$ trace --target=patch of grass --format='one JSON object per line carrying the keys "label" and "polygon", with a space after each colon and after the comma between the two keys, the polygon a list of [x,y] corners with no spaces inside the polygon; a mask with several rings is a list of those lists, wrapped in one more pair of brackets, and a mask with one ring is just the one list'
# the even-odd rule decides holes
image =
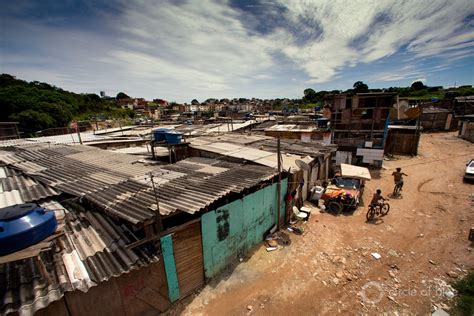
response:
{"label": "patch of grass", "polygon": [[474,315],[474,272],[470,272],[466,277],[460,280],[453,284],[453,288],[458,292],[458,298],[456,302],[456,305],[451,312],[451,314],[456,315]]}

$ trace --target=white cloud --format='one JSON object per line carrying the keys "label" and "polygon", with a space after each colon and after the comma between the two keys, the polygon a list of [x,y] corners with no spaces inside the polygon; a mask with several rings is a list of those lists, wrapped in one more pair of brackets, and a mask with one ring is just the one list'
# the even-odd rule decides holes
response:
{"label": "white cloud", "polygon": [[[297,61],[311,78],[309,82],[318,83],[329,81],[344,68],[361,62],[368,63],[396,54],[404,45],[415,59],[446,54],[457,54],[459,50],[463,50],[462,58],[468,57],[468,53],[473,54],[473,46],[474,34],[470,28],[466,26],[465,18],[474,12],[474,7],[471,0],[449,1],[382,1],[328,1],[280,0],[289,10],[289,19],[294,23],[303,20],[309,20],[319,24],[323,32],[320,39],[301,46],[294,44],[282,51],[289,57]],[[358,38],[359,44],[353,44]]]}
{"label": "white cloud", "polygon": [[[122,42],[130,44],[127,51],[110,51],[109,56],[118,62],[124,71],[146,78],[167,79],[194,89],[206,89],[210,94],[228,92],[234,84],[247,82],[254,79],[262,80],[271,78],[269,74],[261,75],[274,64],[271,53],[274,48],[270,39],[250,34],[240,20],[240,13],[225,4],[206,1],[191,1],[178,4],[171,3],[153,4],[148,1],[138,1],[128,4],[125,12],[121,19]],[[149,47],[141,46],[140,42],[153,46]]]}
{"label": "white cloud", "polygon": [[268,80],[273,79],[273,77],[269,75],[265,74],[260,74],[253,77],[258,80]]}
{"label": "white cloud", "polygon": [[[9,45],[3,45],[1,70],[29,80],[44,80],[65,88],[80,92],[95,92],[105,89],[110,95],[122,90],[130,94],[149,98],[162,97],[182,102],[195,98],[255,96],[264,97],[292,97],[301,95],[304,88],[300,84],[317,84],[331,82],[331,87],[344,88],[341,83],[347,81],[344,71],[359,65],[380,62],[395,54],[403,54],[390,71],[386,66],[376,68],[380,71],[356,80],[387,81],[421,78],[427,78],[429,73],[449,69],[451,61],[472,57],[474,49],[474,33],[465,18],[474,12],[472,0],[443,1],[337,0],[329,1],[279,0],[276,4],[272,2],[260,2],[270,12],[274,12],[276,5],[286,7],[278,27],[261,34],[255,28],[259,19],[267,19],[267,15],[249,18],[249,14],[231,6],[227,1],[174,1],[116,0],[122,1],[120,13],[104,15],[100,29],[90,31],[72,27],[56,28],[37,22],[25,23],[19,20],[6,34],[17,47],[20,40],[28,53],[17,55],[5,52]],[[439,65],[429,68],[420,66],[420,60],[434,56],[440,59]]]}

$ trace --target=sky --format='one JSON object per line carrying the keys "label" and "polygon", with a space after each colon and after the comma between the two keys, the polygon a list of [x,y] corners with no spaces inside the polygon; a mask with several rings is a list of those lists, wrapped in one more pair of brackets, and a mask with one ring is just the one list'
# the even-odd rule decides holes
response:
{"label": "sky", "polygon": [[237,1],[181,0],[168,1],[138,0],[77,1],[71,0],[17,0],[0,2],[0,71],[24,80],[46,82],[70,91],[81,93],[98,93],[102,90],[112,97],[121,91],[133,97],[158,98],[179,102],[189,102],[195,98],[202,101],[208,98],[301,98],[304,89],[325,90],[344,90],[352,87],[354,81],[363,81],[371,88],[409,85],[419,79],[428,85],[448,87],[474,83],[474,0],[391,0],[340,0],[320,1],[276,0]]}

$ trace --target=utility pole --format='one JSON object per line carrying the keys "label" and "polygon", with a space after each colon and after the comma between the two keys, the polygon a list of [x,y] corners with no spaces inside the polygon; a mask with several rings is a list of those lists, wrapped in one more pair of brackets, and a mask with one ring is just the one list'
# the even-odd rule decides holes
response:
{"label": "utility pole", "polygon": [[76,133],[77,131],[79,141],[82,146],[83,144],[80,133],[79,124],[80,123],[76,122]]}
{"label": "utility pole", "polygon": [[163,226],[161,216],[159,209],[159,201],[157,191],[154,182],[154,176],[152,172],[149,173],[154,193],[155,200],[157,207],[157,211],[156,209],[157,214],[157,218],[156,225],[158,231],[157,231],[158,233],[162,231],[163,231]]}
{"label": "utility pole", "polygon": [[14,124],[15,128],[16,138],[19,139],[20,139],[20,134],[18,128],[18,123],[16,123]]}
{"label": "utility pole", "polygon": [[418,114],[418,115],[415,127],[415,138],[413,144],[413,150],[415,154],[416,155],[417,155],[418,149],[418,143],[417,138],[419,133],[420,123],[420,119],[423,112],[423,108],[420,103],[418,106],[419,109]]}
{"label": "utility pole", "polygon": [[277,213],[277,230],[280,230],[280,224],[281,194],[281,157],[280,138],[280,134],[278,134],[277,143],[277,159],[278,173],[277,194],[277,200],[278,198],[277,205],[278,210]]}

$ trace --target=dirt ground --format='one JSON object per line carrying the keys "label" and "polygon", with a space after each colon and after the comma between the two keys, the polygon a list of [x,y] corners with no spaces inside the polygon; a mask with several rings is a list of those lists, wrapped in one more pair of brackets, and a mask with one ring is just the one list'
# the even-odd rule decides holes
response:
{"label": "dirt ground", "polygon": [[[474,268],[474,245],[467,240],[470,227],[474,227],[474,184],[463,183],[462,178],[466,162],[474,156],[474,145],[456,137],[454,133],[422,134],[418,157],[398,157],[394,160],[384,161],[384,168],[378,172],[372,172],[373,179],[367,183],[364,199],[369,200],[375,189],[380,188],[385,196],[393,189],[392,171],[400,166],[407,175],[401,199],[390,199],[391,208],[388,215],[374,222],[366,223],[367,206],[361,206],[354,214],[335,216],[322,212],[313,205],[311,219],[304,225],[305,233],[301,236],[290,233],[292,245],[268,253],[263,245],[236,267],[231,273],[214,284],[207,285],[201,292],[192,296],[171,310],[169,314],[200,315],[285,315],[379,314],[384,312],[389,315],[408,314],[430,314],[435,308],[447,308],[454,293],[448,284],[454,279],[459,278]],[[375,259],[371,253],[380,253],[381,259]]]}

